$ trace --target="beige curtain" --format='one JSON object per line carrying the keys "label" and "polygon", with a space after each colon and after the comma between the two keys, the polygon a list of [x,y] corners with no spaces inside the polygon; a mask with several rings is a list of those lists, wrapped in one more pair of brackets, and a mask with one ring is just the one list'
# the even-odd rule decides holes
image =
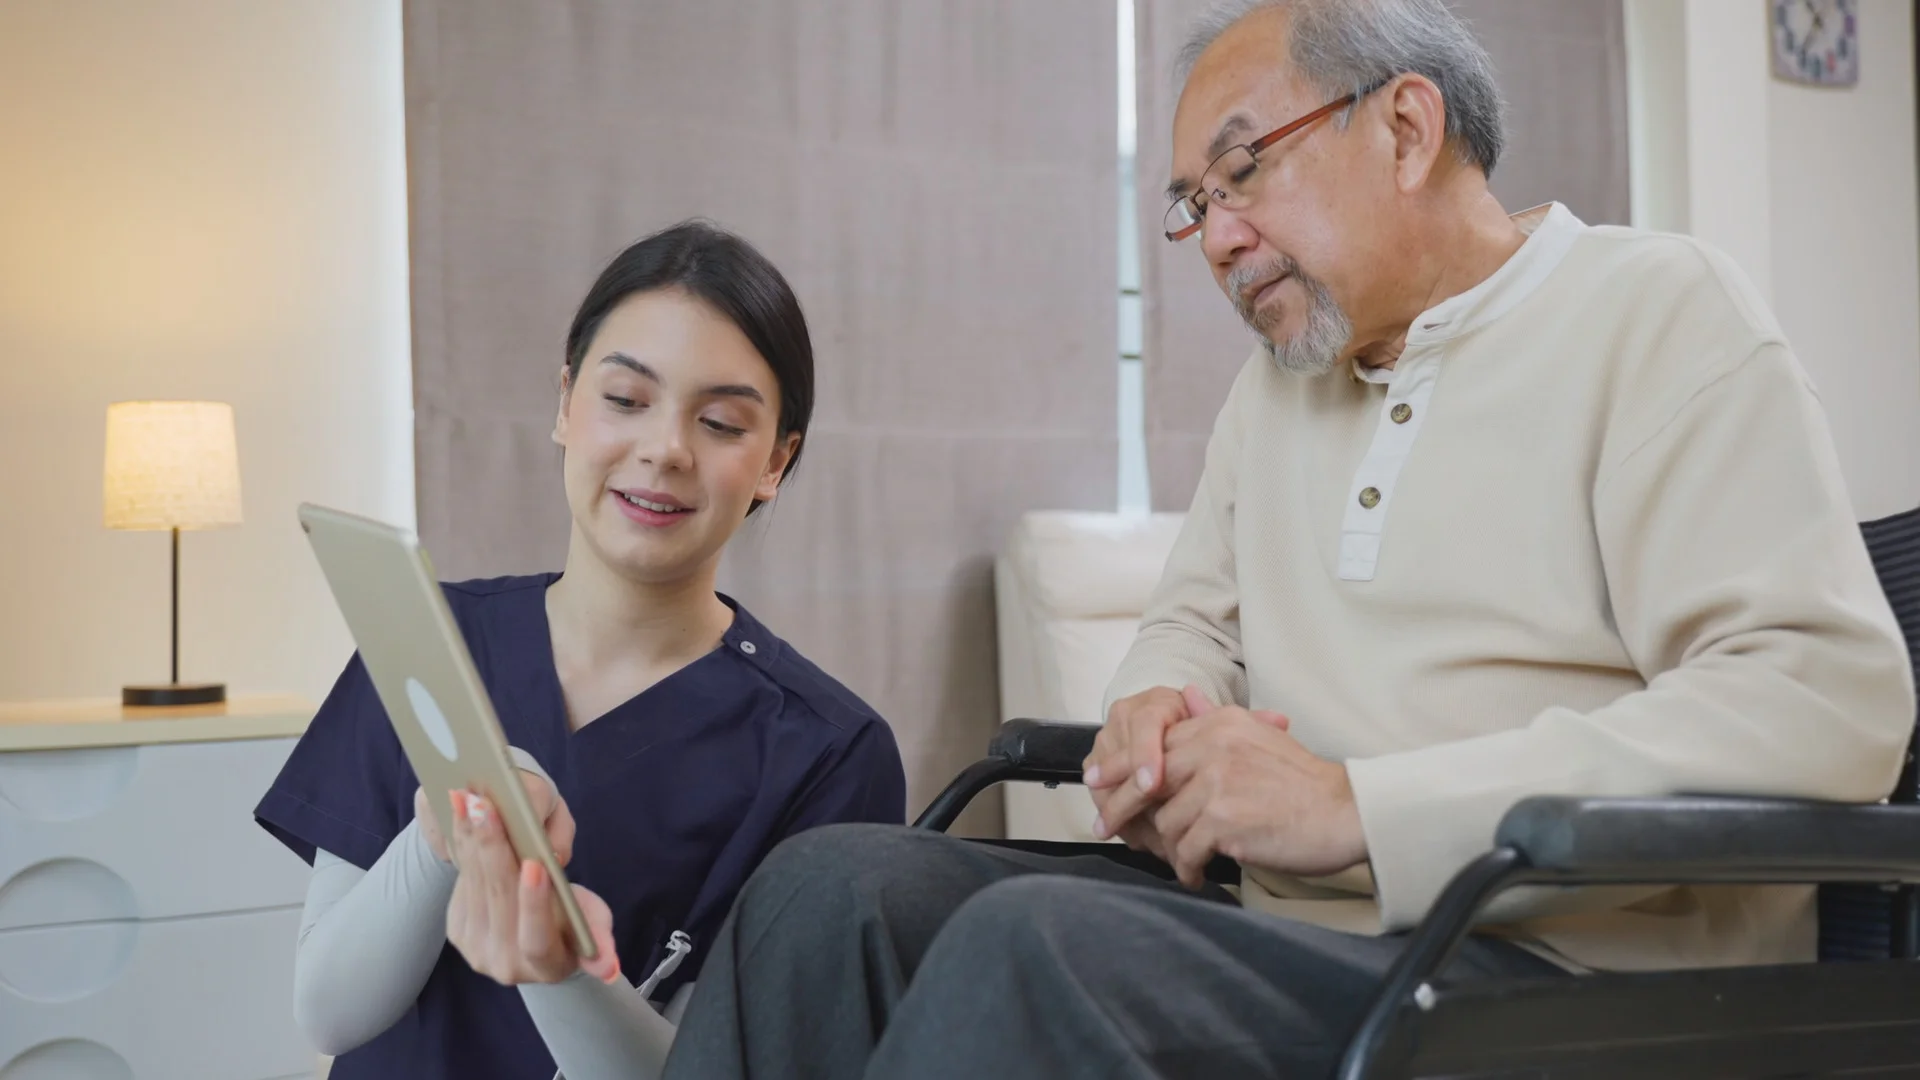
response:
{"label": "beige curtain", "polygon": [[[1513,211],[1557,199],[1589,223],[1629,223],[1624,24],[1621,0],[1450,0],[1490,52],[1508,105],[1508,147],[1493,176],[1492,190]],[[1185,510],[1198,483],[1208,434],[1227,389],[1252,347],[1253,338],[1220,294],[1196,248],[1167,244],[1161,231],[1173,107],[1172,61],[1195,16],[1210,7],[1213,0],[1135,0],[1139,135],[1138,200],[1142,250],[1144,402],[1152,503],[1159,510]]]}
{"label": "beige curtain", "polygon": [[[907,760],[912,809],[982,751],[997,717],[990,559],[1018,514],[1029,507],[1111,507],[1116,484],[1115,20],[1112,0],[693,0],[635,3],[630,0],[408,0],[405,10],[420,528],[447,577],[522,571],[559,565],[568,525],[550,432],[562,336],[574,306],[603,262],[633,238],[690,215],[707,216],[746,235],[788,274],[808,315],[818,359],[818,403],[804,459],[788,490],[734,541],[722,584],[780,633],[890,719]],[[999,800],[981,800],[970,827],[991,833]]]}

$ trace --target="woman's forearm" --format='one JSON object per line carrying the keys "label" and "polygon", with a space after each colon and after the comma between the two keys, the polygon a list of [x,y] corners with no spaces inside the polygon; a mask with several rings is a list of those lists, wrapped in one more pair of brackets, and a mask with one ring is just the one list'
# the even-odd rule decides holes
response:
{"label": "woman's forearm", "polygon": [[609,984],[582,972],[556,984],[526,984],[519,987],[527,1008],[565,1080],[659,1080],[674,1037],[675,1026],[652,1007],[636,988],[620,978]]}
{"label": "woman's forearm", "polygon": [[414,821],[401,831],[370,870],[365,871],[324,850],[316,852],[296,953],[294,1007],[297,1022],[318,1050],[337,1055],[367,1042],[394,1024],[416,1001],[444,947],[446,910],[456,877],[454,867],[437,859]]}

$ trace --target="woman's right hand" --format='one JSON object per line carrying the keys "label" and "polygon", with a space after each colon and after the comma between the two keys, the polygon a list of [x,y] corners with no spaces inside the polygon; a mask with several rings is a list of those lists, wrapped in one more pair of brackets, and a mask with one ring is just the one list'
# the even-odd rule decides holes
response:
{"label": "woman's right hand", "polygon": [[[518,768],[516,772],[526,790],[531,806],[545,826],[548,842],[562,868],[569,863],[575,832],[575,823],[564,800],[541,775]],[[436,816],[430,812],[424,788],[417,788],[414,798],[414,809],[421,833],[434,855],[443,862],[452,862],[447,840],[441,833]],[[450,792],[449,796],[453,802],[453,816],[457,819],[464,813],[460,793]]]}

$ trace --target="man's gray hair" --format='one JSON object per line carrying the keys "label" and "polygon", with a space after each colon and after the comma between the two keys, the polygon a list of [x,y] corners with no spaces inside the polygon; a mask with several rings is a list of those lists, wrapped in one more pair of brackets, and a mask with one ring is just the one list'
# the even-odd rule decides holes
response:
{"label": "man's gray hair", "polygon": [[1222,33],[1251,13],[1266,8],[1284,8],[1290,13],[1289,58],[1298,71],[1330,100],[1365,89],[1400,73],[1418,73],[1434,82],[1444,101],[1446,133],[1460,158],[1490,176],[1504,146],[1503,109],[1490,57],[1461,19],[1441,0],[1226,0],[1199,18],[1176,58],[1175,77],[1182,84],[1201,55]]}

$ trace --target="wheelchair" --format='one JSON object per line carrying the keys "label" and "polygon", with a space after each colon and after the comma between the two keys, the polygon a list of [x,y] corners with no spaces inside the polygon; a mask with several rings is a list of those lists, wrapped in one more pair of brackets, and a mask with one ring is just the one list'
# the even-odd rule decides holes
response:
{"label": "wheelchair", "polygon": [[[1878,805],[1699,796],[1646,799],[1535,797],[1516,804],[1498,826],[1493,849],[1459,871],[1416,929],[1349,1042],[1336,1079],[1443,1078],[1450,1080],[1701,1080],[1756,1077],[1920,1077],[1920,849],[1920,791],[1913,741],[1891,798]],[[1483,907],[1500,893],[1521,885],[1818,883],[1819,951],[1818,963],[1449,984],[1438,976]],[[1003,723],[983,758],[963,771],[923,812],[914,827],[945,831],[974,796],[1002,782],[1076,783],[1098,727],[1020,719]],[[1920,676],[1920,508],[1860,526]],[[1098,854],[1172,880],[1172,870],[1153,856],[1117,845],[997,839],[990,843],[1056,855]],[[1218,858],[1206,869],[1209,881],[1238,884],[1238,865]]]}

